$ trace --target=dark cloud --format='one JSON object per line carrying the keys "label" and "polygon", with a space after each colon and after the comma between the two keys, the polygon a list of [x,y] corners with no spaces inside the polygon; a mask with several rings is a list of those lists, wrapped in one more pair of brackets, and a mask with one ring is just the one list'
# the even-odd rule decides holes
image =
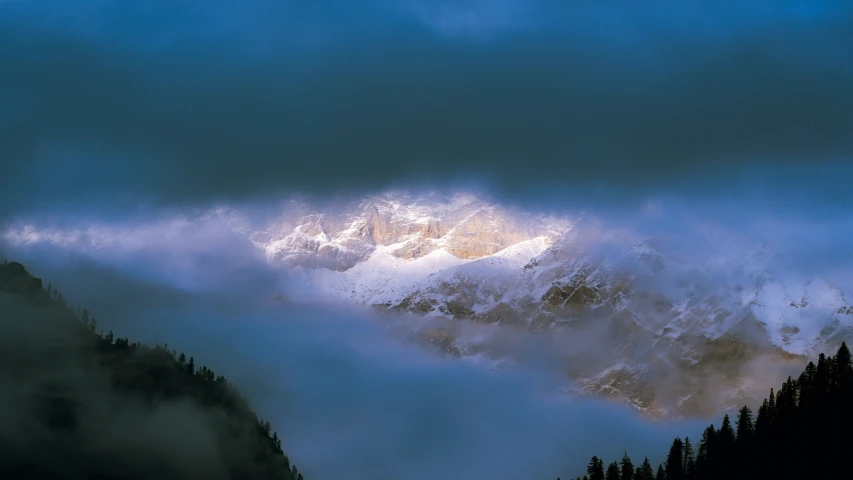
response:
{"label": "dark cloud", "polygon": [[27,209],[44,202],[55,208],[77,203],[107,211],[146,201],[169,204],[253,196],[289,189],[314,193],[367,190],[405,182],[459,183],[471,180],[505,195],[620,193],[620,199],[659,190],[713,193],[746,174],[750,186],[771,175],[770,187],[824,195],[826,200],[847,200],[849,189],[836,180],[853,152],[853,72],[846,46],[853,44],[853,16],[849,5],[763,2],[744,7],[728,1],[709,8],[662,3],[654,7],[615,2],[607,6],[530,4],[519,10],[517,2],[446,4],[375,2],[357,6],[342,1],[315,7],[220,1],[203,7],[187,2],[128,8],[109,2],[75,10],[48,2],[6,2],[0,29],[0,154],[3,158],[2,203],[7,211]]}

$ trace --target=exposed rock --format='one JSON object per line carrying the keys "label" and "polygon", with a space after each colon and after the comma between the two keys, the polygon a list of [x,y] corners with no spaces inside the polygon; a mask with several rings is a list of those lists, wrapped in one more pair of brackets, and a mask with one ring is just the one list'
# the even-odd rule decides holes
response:
{"label": "exposed rock", "polygon": [[583,285],[581,285],[576,288],[568,287],[564,290],[568,295],[566,302],[567,305],[578,307],[595,304],[599,299],[598,293],[590,287]]}
{"label": "exposed rock", "polygon": [[437,303],[433,300],[425,298],[422,298],[416,295],[412,295],[407,297],[398,304],[393,306],[393,309],[399,312],[411,312],[421,314],[425,314],[430,312],[436,307]]}
{"label": "exposed rock", "polygon": [[793,336],[801,332],[800,328],[795,326],[785,325],[780,330],[781,335],[783,340],[787,343],[791,342]]}
{"label": "exposed rock", "polygon": [[475,313],[466,302],[459,300],[455,299],[447,302],[446,307],[447,312],[455,317],[464,318],[470,317]]}
{"label": "exposed rock", "polygon": [[512,326],[520,326],[525,324],[524,317],[510,305],[504,301],[482,313],[476,314],[472,316],[472,320],[483,323],[490,324],[496,323],[501,325]]}
{"label": "exposed rock", "polygon": [[542,301],[551,306],[557,306],[565,304],[565,303],[569,297],[569,293],[564,290],[561,286],[555,284],[542,296]]}
{"label": "exposed rock", "polygon": [[583,285],[573,286],[556,283],[542,296],[542,301],[549,305],[554,307],[564,305],[580,308],[600,302],[600,296],[598,292],[589,286]]}
{"label": "exposed rock", "polygon": [[454,343],[454,337],[450,332],[439,329],[431,328],[419,330],[416,334],[416,339],[428,346],[432,347],[433,351],[458,358],[462,355],[459,349]]}

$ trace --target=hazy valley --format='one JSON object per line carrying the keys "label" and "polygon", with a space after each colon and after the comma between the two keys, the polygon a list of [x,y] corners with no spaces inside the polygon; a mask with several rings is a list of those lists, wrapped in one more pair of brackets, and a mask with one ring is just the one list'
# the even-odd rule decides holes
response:
{"label": "hazy valley", "polygon": [[778,259],[767,241],[733,243],[723,235],[704,239],[702,255],[689,257],[671,241],[628,228],[607,227],[593,217],[544,215],[505,207],[473,195],[408,194],[396,192],[318,207],[299,200],[252,209],[222,208],[194,213],[153,226],[130,229],[103,227],[66,229],[20,224],[4,233],[7,241],[18,246],[48,244],[97,256],[99,251],[141,249],[141,230],[177,236],[213,231],[231,236],[236,248],[250,249],[280,274],[280,301],[339,301],[369,306],[393,320],[393,334],[414,340],[441,355],[476,358],[500,368],[522,362],[531,348],[546,349],[550,368],[557,368],[566,376],[564,395],[594,394],[617,399],[652,417],[705,416],[756,400],[788,373],[802,369],[806,357],[834,348],[853,333],[853,311],[842,290],[819,277],[774,277]]}

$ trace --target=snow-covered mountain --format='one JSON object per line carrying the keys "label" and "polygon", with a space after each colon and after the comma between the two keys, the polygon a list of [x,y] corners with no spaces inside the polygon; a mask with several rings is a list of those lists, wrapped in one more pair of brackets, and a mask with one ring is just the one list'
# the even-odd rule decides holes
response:
{"label": "snow-covered mountain", "polygon": [[[773,248],[760,242],[741,250],[712,239],[700,256],[664,244],[639,232],[605,228],[581,218],[553,217],[504,207],[472,195],[413,195],[389,193],[321,208],[296,199],[268,210],[214,209],[168,223],[170,233],[189,231],[213,224],[222,226],[273,264],[288,268],[288,280],[315,294],[371,306],[381,311],[407,314],[420,339],[445,353],[461,356],[484,356],[509,362],[518,357],[511,335],[543,337],[576,391],[621,397],[649,415],[707,414],[762,395],[781,380],[768,373],[800,368],[801,357],[831,348],[853,334],[853,308],[840,289],[822,279],[776,274]],[[80,231],[56,230],[19,225],[4,234],[13,243],[49,242],[93,248],[108,245],[128,247],[139,244],[139,235],[105,227]]]}

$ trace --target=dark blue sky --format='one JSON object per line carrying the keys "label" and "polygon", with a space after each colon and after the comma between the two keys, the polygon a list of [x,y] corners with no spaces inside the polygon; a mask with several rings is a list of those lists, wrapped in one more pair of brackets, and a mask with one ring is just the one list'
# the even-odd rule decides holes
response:
{"label": "dark blue sky", "polygon": [[747,192],[772,204],[779,200],[840,208],[853,200],[846,179],[853,176],[853,2],[645,2],[428,1],[416,0],[297,2],[269,1],[0,1],[0,151],[5,173],[0,179],[0,203],[5,214],[64,206],[123,212],[143,201],[163,206],[295,191],[317,194],[359,192],[400,185],[478,186],[519,203],[559,199],[634,203],[641,197],[667,191],[696,199],[727,198]]}

